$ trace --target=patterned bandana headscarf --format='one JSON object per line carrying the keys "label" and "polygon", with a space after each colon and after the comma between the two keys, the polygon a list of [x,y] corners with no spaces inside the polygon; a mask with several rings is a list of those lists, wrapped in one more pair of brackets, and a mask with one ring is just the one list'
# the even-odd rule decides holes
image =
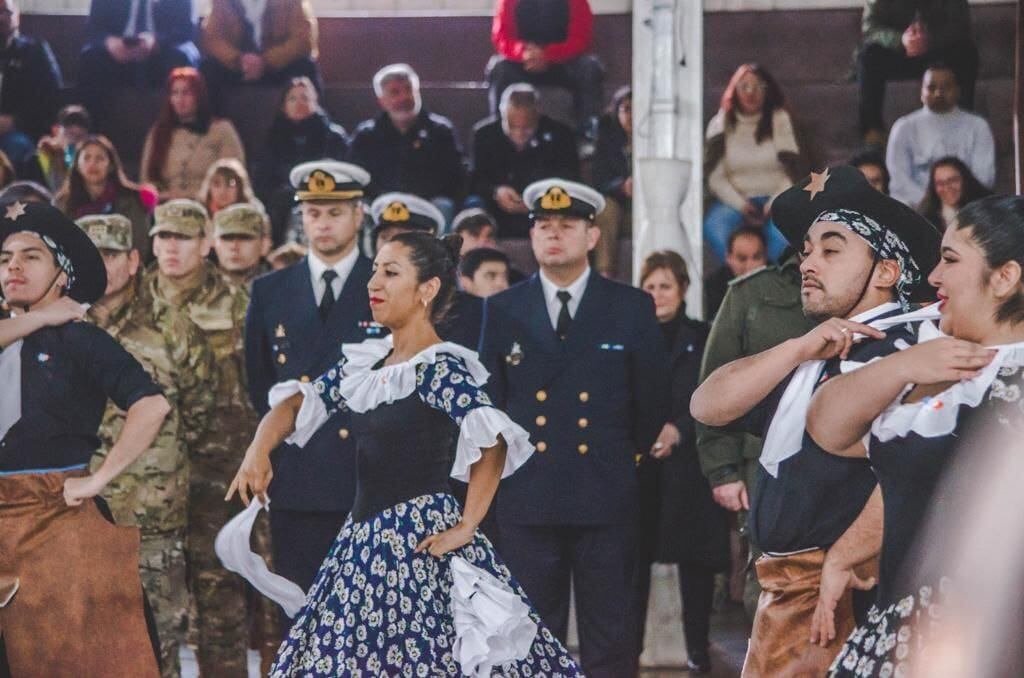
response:
{"label": "patterned bandana headscarf", "polygon": [[66,254],[61,246],[48,236],[31,230],[25,229],[22,233],[27,233],[40,239],[52,253],[59,268],[66,274],[67,280],[65,291],[72,290],[75,280],[75,276],[74,267],[71,260]]}
{"label": "patterned bandana headscarf", "polygon": [[860,237],[875,251],[879,259],[888,259],[897,261],[900,269],[900,277],[896,285],[897,300],[905,312],[909,309],[912,292],[922,279],[922,274],[907,245],[897,234],[881,225],[870,217],[855,210],[838,208],[833,210],[827,210],[818,215],[814,222],[827,222],[841,224]]}

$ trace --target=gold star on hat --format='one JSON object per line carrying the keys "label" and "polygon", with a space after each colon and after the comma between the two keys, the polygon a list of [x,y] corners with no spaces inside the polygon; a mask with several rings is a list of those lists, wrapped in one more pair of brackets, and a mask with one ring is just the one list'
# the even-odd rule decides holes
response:
{"label": "gold star on hat", "polygon": [[15,221],[26,213],[26,204],[20,201],[16,201],[8,206],[5,214],[6,218]]}
{"label": "gold star on hat", "polygon": [[825,186],[830,177],[829,174],[829,170],[826,168],[824,172],[819,173],[811,172],[810,176],[810,180],[807,186],[803,190],[811,193],[810,200],[814,200],[817,194],[825,190]]}

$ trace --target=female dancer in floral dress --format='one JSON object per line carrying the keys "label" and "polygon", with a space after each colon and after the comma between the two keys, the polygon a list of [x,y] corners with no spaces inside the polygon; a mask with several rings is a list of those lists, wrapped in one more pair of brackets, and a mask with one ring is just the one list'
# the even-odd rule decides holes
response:
{"label": "female dancer in floral dress", "polygon": [[[374,319],[391,329],[390,337],[344,346],[340,363],[310,383],[281,383],[271,391],[272,410],[263,419],[232,486],[247,504],[250,491],[262,498],[272,477],[269,453],[286,439],[301,446],[337,408],[346,407],[354,413],[352,431],[357,439],[357,491],[352,513],[324,562],[274,665],[272,676],[380,675],[395,676],[479,675],[556,677],[582,675],[573,660],[525,601],[525,595],[478,528],[501,480],[527,461],[534,450],[525,431],[494,407],[482,387],[489,376],[474,352],[439,339],[435,329],[454,293],[460,236],[439,240],[421,232],[398,235],[379,250],[368,287]],[[464,513],[448,491],[448,476],[470,482]],[[459,614],[484,598],[497,604],[468,616]]]}

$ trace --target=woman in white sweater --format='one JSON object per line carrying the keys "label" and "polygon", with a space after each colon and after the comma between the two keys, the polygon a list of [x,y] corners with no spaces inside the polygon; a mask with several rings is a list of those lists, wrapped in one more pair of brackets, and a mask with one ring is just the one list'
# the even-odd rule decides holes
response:
{"label": "woman in white sweater", "polygon": [[705,240],[720,261],[724,259],[730,234],[743,225],[764,228],[770,259],[777,259],[787,244],[770,220],[770,200],[805,173],[800,161],[800,153],[781,90],[770,74],[757,64],[744,64],[737,69],[723,94],[719,110],[709,123],[706,132],[705,163],[708,197],[703,228]]}

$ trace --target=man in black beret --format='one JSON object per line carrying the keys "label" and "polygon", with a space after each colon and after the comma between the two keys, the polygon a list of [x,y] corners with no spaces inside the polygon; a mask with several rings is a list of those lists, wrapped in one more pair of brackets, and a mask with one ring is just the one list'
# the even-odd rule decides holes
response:
{"label": "man in black beret", "polygon": [[[747,677],[787,675],[824,675],[854,624],[855,611],[865,610],[870,600],[859,601],[846,587],[870,588],[867,579],[875,567],[880,539],[870,538],[881,521],[881,495],[867,459],[850,459],[827,454],[805,433],[806,413],[815,388],[829,378],[914,342],[915,334],[907,323],[914,319],[910,306],[931,296],[925,277],[938,261],[941,234],[913,210],[873,189],[857,168],[842,166],[816,173],[779,195],[773,203],[773,218],[791,245],[801,250],[801,299],[804,315],[821,323],[809,332],[756,355],[735,360],[714,371],[694,394],[690,412],[704,424],[738,430],[766,437],[749,517],[751,541],[765,553],[755,564],[763,592],[758,606],[743,675]],[[833,569],[847,574],[839,586],[822,586],[823,571]],[[819,616],[825,631],[811,623]],[[821,643],[808,643],[814,632]]]}

